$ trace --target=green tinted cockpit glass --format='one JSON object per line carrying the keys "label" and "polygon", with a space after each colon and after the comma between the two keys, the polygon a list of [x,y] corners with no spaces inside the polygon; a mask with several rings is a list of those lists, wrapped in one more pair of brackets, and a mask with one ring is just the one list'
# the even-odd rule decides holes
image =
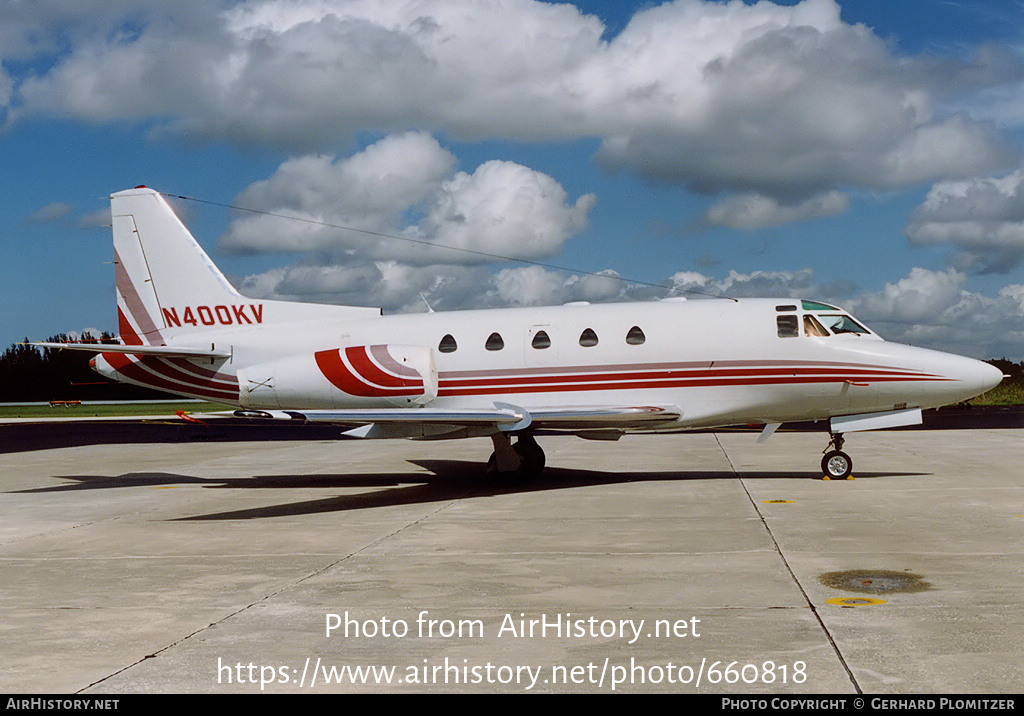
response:
{"label": "green tinted cockpit glass", "polygon": [[839,310],[836,307],[813,301],[803,300],[801,301],[803,310],[808,311],[819,311],[823,310],[832,311]]}

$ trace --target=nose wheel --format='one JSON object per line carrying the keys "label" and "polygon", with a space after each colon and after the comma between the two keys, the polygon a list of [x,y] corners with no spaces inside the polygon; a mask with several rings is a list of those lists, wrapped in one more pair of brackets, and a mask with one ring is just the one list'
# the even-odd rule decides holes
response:
{"label": "nose wheel", "polygon": [[851,479],[853,463],[849,455],[842,451],[844,440],[841,433],[831,434],[831,438],[822,458],[821,465],[823,479],[830,480]]}

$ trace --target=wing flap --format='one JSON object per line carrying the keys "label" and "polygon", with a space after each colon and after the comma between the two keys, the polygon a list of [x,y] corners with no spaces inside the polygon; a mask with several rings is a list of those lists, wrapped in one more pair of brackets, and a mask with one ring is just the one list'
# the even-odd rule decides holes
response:
{"label": "wing flap", "polygon": [[497,425],[519,422],[524,416],[510,409],[452,410],[441,410],[424,408],[392,409],[334,409],[297,411],[293,410],[239,410],[232,414],[238,417],[336,423],[342,425],[355,425],[375,423],[440,424],[453,425]]}
{"label": "wing flap", "polygon": [[587,429],[648,427],[658,423],[674,422],[681,417],[681,411],[676,406],[599,406],[582,408],[577,406],[556,406],[528,409],[505,403],[498,403],[493,408],[463,409],[411,408],[387,409],[363,409],[280,411],[246,410],[235,411],[234,416],[262,419],[278,419],[336,423],[340,425],[399,424],[439,425],[465,427],[483,427],[492,426],[500,430],[516,430],[531,426],[541,428],[570,431]]}
{"label": "wing flap", "polygon": [[545,428],[566,430],[594,428],[615,428],[650,427],[654,424],[676,422],[682,415],[682,411],[676,406],[604,406],[585,408],[573,406],[534,409],[530,411],[534,425]]}

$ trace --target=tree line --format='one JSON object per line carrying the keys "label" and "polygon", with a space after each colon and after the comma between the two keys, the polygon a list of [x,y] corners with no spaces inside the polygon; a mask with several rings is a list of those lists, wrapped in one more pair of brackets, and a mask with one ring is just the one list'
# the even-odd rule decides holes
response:
{"label": "tree line", "polygon": [[[82,351],[45,348],[29,345],[27,337],[24,343],[11,345],[0,357],[0,402],[30,402],[64,400],[78,400],[85,401],[162,399],[175,396],[153,390],[109,380],[91,369],[88,364],[94,354]],[[99,336],[88,334],[76,339],[64,334],[47,338],[45,342],[84,342],[117,343],[115,336],[105,332]]]}
{"label": "tree line", "polygon": [[1003,374],[1010,377],[1004,379],[1003,383],[1007,384],[1024,385],[1024,361],[1017,363],[1012,362],[1004,358],[985,361],[1002,370]]}

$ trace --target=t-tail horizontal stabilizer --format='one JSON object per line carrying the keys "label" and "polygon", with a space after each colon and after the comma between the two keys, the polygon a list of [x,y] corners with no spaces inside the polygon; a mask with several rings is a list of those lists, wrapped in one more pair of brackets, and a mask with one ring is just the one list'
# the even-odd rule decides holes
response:
{"label": "t-tail horizontal stabilizer", "polygon": [[65,343],[31,342],[27,345],[49,348],[89,351],[96,353],[118,353],[136,355],[150,355],[164,357],[228,359],[232,353],[220,350],[188,347],[85,343]]}

